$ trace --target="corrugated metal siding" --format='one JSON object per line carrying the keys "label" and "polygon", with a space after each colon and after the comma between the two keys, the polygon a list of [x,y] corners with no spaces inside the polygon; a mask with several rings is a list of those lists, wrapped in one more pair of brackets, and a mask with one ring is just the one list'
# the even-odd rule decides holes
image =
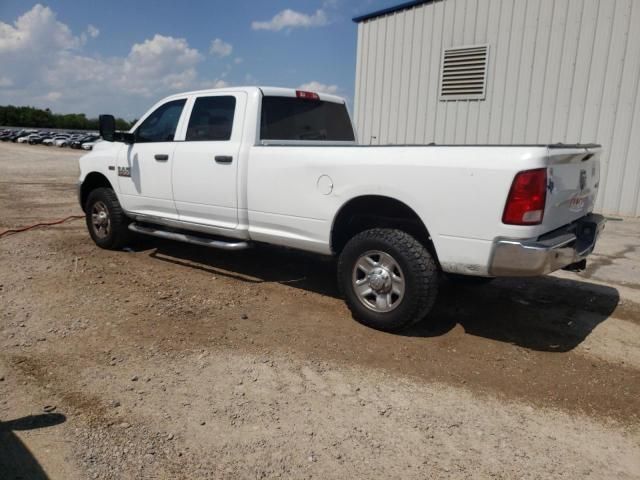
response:
{"label": "corrugated metal siding", "polygon": [[[604,150],[601,189],[597,208],[607,213],[640,216],[640,0],[440,0],[359,23],[356,83],[355,116],[360,141],[367,144],[410,143],[602,143]],[[444,48],[489,43],[489,59],[486,100],[439,101],[438,97],[441,56]]]}

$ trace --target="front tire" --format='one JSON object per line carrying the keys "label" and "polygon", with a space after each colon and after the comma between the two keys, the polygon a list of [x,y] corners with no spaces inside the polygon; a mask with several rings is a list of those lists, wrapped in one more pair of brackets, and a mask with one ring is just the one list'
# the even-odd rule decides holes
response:
{"label": "front tire", "polygon": [[102,187],[91,191],[86,201],[85,208],[86,223],[91,237],[96,244],[103,249],[116,250],[121,249],[128,241],[130,237],[130,233],[128,229],[129,220],[124,213],[115,193],[111,188],[106,188]]}
{"label": "front tire", "polygon": [[340,255],[338,265],[338,283],[347,305],[355,319],[365,325],[379,330],[391,332],[399,331],[423,319],[432,308],[437,295],[439,279],[439,272],[433,257],[423,245],[408,233],[395,229],[377,228],[365,231],[355,236],[348,242]]}

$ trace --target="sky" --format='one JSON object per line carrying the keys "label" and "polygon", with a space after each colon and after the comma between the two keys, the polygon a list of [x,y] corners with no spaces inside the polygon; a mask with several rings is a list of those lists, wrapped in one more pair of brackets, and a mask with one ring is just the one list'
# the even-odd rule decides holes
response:
{"label": "sky", "polygon": [[85,113],[91,117],[107,112],[128,119],[138,118],[154,103],[167,95],[189,90],[241,85],[264,85],[302,88],[345,96],[352,105],[354,95],[357,29],[352,17],[398,4],[402,0],[139,0],[113,0],[103,1],[52,0],[45,3],[33,3],[23,0],[0,0],[0,105],[27,105],[50,109],[57,113]]}

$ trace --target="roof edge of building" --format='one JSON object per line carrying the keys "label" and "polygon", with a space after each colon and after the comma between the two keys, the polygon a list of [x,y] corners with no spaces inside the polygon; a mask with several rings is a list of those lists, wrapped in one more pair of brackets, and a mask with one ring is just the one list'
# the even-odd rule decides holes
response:
{"label": "roof edge of building", "polygon": [[434,2],[436,0],[413,0],[391,7],[390,7],[352,18],[352,22],[359,23],[389,14],[404,10],[410,9],[417,6],[428,3]]}

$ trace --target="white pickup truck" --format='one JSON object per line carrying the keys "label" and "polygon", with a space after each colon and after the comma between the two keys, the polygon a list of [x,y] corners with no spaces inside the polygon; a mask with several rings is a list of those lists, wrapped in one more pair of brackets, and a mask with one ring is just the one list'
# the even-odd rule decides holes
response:
{"label": "white pickup truck", "polygon": [[116,132],[112,115],[101,116],[101,134],[106,141],[98,143],[93,151],[80,159],[79,197],[91,237],[101,248],[118,249],[125,245],[132,232],[237,252],[256,243],[267,243],[338,257],[338,284],[355,319],[371,327],[389,331],[399,330],[427,316],[435,301],[441,276],[483,280],[495,277],[542,275],[561,268],[581,269],[605,223],[603,217],[592,213],[599,184],[599,145],[452,145],[358,146],[345,101],[339,97],[291,89],[242,87],[184,93],[165,98],[152,107],[129,132]]}

